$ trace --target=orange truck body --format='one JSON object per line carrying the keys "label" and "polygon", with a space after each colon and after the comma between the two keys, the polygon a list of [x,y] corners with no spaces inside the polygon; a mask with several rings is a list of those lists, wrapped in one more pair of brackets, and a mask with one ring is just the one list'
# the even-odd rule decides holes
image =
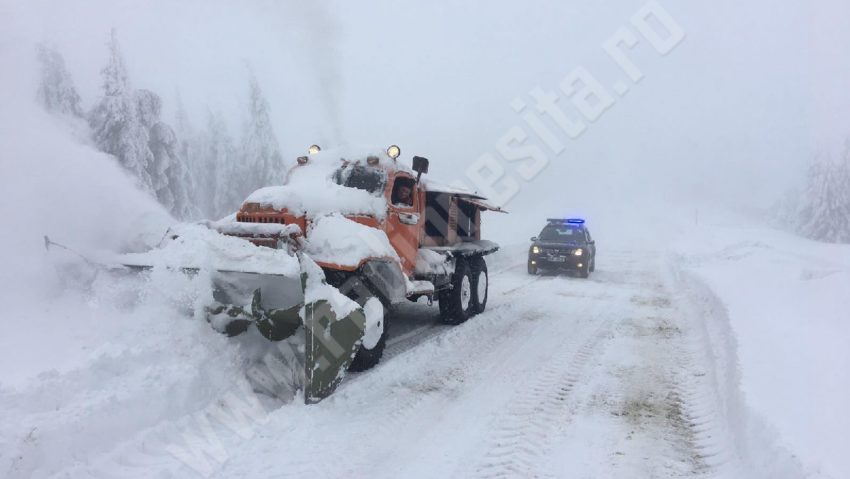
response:
{"label": "orange truck body", "polygon": [[[441,247],[450,250],[451,246],[481,239],[480,210],[502,211],[487,204],[478,196],[447,192],[432,193],[441,195],[440,207],[430,204],[427,186],[405,168],[401,168],[394,164],[388,165],[374,165],[387,173],[387,180],[383,195],[389,209],[383,218],[365,215],[344,215],[348,219],[367,226],[383,230],[400,259],[402,271],[409,277],[413,276],[419,249],[423,247]],[[264,207],[256,203],[244,203],[236,216],[237,222],[293,224],[298,225],[303,233],[308,230],[309,215],[295,215],[284,209],[278,210],[268,206]],[[412,186],[412,205],[394,204],[391,197],[399,181]],[[343,265],[326,262],[317,262],[324,270],[355,271],[362,265]],[[276,237],[245,238],[259,246],[275,247],[281,239]],[[458,229],[459,221],[467,224]],[[292,168],[300,168],[306,165],[299,164]],[[432,227],[425,228],[429,221]],[[365,258],[364,262],[376,258]]]}

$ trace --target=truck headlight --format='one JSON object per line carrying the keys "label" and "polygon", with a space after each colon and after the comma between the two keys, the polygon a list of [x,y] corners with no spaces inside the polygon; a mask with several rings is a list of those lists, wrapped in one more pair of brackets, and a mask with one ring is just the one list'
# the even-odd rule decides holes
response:
{"label": "truck headlight", "polygon": [[539,254],[540,252],[540,248],[537,246],[533,246],[532,249],[532,253],[535,254]]}
{"label": "truck headlight", "polygon": [[582,256],[584,252],[584,250],[580,248],[575,250],[574,249],[573,254],[575,256]]}

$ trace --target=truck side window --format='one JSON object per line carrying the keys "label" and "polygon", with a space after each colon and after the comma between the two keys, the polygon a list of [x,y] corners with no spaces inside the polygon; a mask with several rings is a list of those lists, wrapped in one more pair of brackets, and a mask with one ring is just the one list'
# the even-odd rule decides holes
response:
{"label": "truck side window", "polygon": [[391,199],[392,205],[400,207],[412,207],[413,203],[415,182],[412,178],[400,177],[396,177],[394,184]]}

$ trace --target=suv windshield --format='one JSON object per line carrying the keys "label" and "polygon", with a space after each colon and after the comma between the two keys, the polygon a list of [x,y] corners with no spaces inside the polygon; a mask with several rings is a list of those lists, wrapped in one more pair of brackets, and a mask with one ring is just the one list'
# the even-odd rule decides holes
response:
{"label": "suv windshield", "polygon": [[386,185],[387,179],[387,175],[385,171],[377,168],[359,165],[345,165],[334,172],[333,179],[337,184],[348,187],[364,190],[370,193],[374,196],[381,196]]}
{"label": "suv windshield", "polygon": [[585,238],[584,232],[581,228],[573,226],[561,224],[555,225],[550,224],[543,229],[538,239],[542,241],[563,242],[569,242],[574,243],[583,242]]}

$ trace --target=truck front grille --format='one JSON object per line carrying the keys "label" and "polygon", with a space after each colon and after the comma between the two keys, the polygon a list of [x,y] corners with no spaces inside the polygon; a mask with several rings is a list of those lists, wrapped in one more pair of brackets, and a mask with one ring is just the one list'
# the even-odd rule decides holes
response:
{"label": "truck front grille", "polygon": [[237,222],[258,223],[265,223],[286,224],[284,219],[279,216],[263,215],[241,214],[237,214],[236,218]]}

